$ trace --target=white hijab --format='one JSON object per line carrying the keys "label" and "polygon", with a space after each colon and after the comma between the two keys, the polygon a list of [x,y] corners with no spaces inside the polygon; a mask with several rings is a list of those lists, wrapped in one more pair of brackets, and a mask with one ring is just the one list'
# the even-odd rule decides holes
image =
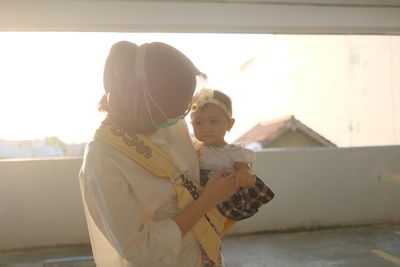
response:
{"label": "white hijab", "polygon": [[181,172],[188,173],[190,178],[199,183],[199,161],[192,142],[188,129],[187,125],[184,119],[181,119],[177,124],[164,128],[159,129],[156,133],[150,136],[152,140],[171,156],[173,163]]}

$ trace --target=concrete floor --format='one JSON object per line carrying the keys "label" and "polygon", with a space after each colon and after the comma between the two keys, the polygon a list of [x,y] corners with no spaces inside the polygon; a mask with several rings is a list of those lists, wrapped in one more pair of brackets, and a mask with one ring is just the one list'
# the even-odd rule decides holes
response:
{"label": "concrete floor", "polygon": [[272,233],[260,235],[254,235],[227,237],[224,241],[224,257],[227,267],[291,267],[295,266],[304,267],[330,267],[334,266],[347,267],[389,267],[400,266],[400,225],[383,225],[379,226],[357,227],[314,231],[290,233]]}
{"label": "concrete floor", "polygon": [[[223,251],[225,262],[227,267],[302,267],[330,267],[334,266],[347,267],[391,267],[400,266],[400,224],[384,225],[333,229],[326,230],[282,233],[270,233],[225,237],[223,241]],[[91,255],[90,246],[74,246],[69,247],[41,249],[7,252],[0,253],[0,267],[42,267],[45,260],[52,259]],[[62,266],[92,266],[81,262]]]}

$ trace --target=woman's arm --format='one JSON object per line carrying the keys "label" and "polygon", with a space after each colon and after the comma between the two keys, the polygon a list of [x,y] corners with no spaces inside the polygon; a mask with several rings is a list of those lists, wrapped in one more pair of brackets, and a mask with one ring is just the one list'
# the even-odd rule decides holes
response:
{"label": "woman's arm", "polygon": [[209,180],[204,190],[199,198],[173,218],[173,219],[181,230],[183,236],[196,224],[198,220],[204,216],[207,212],[218,204],[231,197],[238,188],[236,188],[235,175],[233,174],[227,175],[229,176],[222,177],[226,169],[222,169],[215,173]]}
{"label": "woman's arm", "polygon": [[[138,266],[152,266],[158,264],[171,264],[179,257],[182,247],[182,234],[179,227],[172,218],[157,221],[149,220],[143,217],[144,212],[138,201],[137,197],[128,182],[127,173],[133,178],[138,181],[150,179],[155,179],[141,167],[132,162],[117,151],[98,142],[93,142],[88,147],[90,148],[85,156],[83,165],[80,174],[81,190],[84,202],[85,211],[88,221],[89,233],[96,235],[91,237],[95,249],[100,248],[101,253],[97,252],[98,258],[103,259],[109,257],[115,257],[113,252],[106,248],[111,245],[120,257]],[[163,180],[156,184],[160,186],[159,190],[170,189],[169,181]],[[145,191],[147,183],[135,183],[134,190]]]}
{"label": "woman's arm", "polygon": [[[218,203],[230,197],[235,191],[234,175],[221,178],[223,170],[212,177],[199,198],[173,218],[157,221],[143,220],[141,209],[135,195],[127,181],[126,174],[127,172],[137,180],[155,179],[147,171],[124,157],[117,151],[99,143],[90,145],[91,149],[86,155],[80,174],[82,194],[88,216],[92,218],[94,224],[89,224],[89,228],[93,227],[99,230],[121,257],[140,266],[150,266],[161,263],[173,263],[180,254],[182,243],[182,236],[188,232],[200,218]],[[147,190],[144,188],[134,188],[138,190]]]}

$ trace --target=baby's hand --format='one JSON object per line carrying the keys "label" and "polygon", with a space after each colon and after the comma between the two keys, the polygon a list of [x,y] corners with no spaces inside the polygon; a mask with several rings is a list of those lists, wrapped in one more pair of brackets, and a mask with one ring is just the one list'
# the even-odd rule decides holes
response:
{"label": "baby's hand", "polygon": [[236,189],[239,189],[241,187],[252,187],[255,185],[256,179],[256,174],[252,173],[249,169],[246,168],[240,169],[232,173],[235,175],[235,185]]}

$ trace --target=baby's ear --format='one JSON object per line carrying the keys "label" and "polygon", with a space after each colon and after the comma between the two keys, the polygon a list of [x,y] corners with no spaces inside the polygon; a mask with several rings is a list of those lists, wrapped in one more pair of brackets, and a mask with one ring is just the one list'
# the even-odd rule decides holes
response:
{"label": "baby's ear", "polygon": [[228,126],[227,130],[230,131],[233,126],[235,122],[235,119],[232,118],[228,120]]}

